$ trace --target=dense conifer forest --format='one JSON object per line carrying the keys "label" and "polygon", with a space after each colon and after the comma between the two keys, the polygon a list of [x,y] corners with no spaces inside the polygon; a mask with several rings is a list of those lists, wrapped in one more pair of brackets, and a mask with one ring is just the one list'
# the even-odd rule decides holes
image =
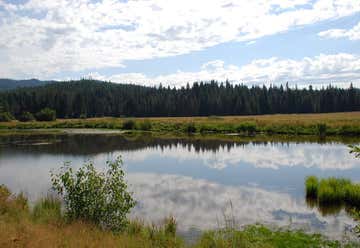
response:
{"label": "dense conifer forest", "polygon": [[188,85],[181,88],[173,88],[160,86],[156,87],[149,87],[126,84],[119,84],[90,80],[79,80],[81,81],[58,82],[36,87],[28,87],[0,92],[0,110],[9,112],[15,116],[19,116],[25,112],[35,113],[45,108],[55,109],[57,117],[62,118],[94,117],[111,116],[124,116],[143,117],[152,116],[198,116],[221,115],[250,115],[284,113],[311,113],[360,111],[360,89],[354,88],[349,82],[349,88],[345,89],[330,86],[320,89],[315,89],[311,86],[305,89],[295,88],[289,88],[287,84],[283,86],[277,87],[234,85],[227,82],[222,83],[213,81],[209,82],[195,82],[192,86]]}

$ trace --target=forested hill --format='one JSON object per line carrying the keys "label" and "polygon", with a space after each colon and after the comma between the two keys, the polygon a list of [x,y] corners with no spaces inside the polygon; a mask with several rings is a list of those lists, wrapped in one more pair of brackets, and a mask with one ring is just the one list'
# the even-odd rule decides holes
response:
{"label": "forested hill", "polygon": [[190,87],[178,88],[150,87],[122,84],[118,84],[87,80],[80,81],[58,82],[38,87],[22,88],[0,93],[0,108],[10,112],[16,116],[25,111],[35,113],[46,107],[55,109],[58,117],[65,118],[85,116],[89,117],[102,116],[190,116],[213,115],[239,115],[285,113],[309,113],[355,111],[360,111],[360,89],[353,88],[352,86],[347,89],[335,88],[330,86],[324,89],[316,90],[311,88],[305,89],[292,89],[285,86],[277,87],[248,87],[241,85],[232,85],[228,83],[218,83],[214,82],[204,83],[195,83]]}
{"label": "forested hill", "polygon": [[21,80],[5,79],[1,79],[0,77],[0,91],[5,90],[9,90],[18,88],[23,87],[30,87],[39,86],[50,83],[55,82],[53,81],[42,81],[35,79]]}

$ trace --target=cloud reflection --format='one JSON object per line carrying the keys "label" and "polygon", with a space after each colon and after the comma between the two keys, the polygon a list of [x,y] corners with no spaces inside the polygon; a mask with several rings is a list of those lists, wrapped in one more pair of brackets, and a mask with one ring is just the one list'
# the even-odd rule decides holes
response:
{"label": "cloud reflection", "polygon": [[232,165],[249,164],[257,168],[269,168],[277,170],[283,167],[289,167],[302,166],[306,168],[310,168],[315,167],[324,170],[333,169],[346,170],[360,166],[359,162],[354,159],[349,153],[348,148],[342,144],[332,144],[300,143],[302,144],[291,143],[290,145],[270,144],[252,145],[254,144],[245,145],[235,144],[230,150],[226,147],[220,147],[216,152],[207,150],[197,151],[193,145],[185,147],[179,144],[173,146],[149,148],[142,149],[141,152],[134,151],[122,152],[126,161],[144,161],[150,157],[157,156],[164,158],[168,158],[177,159],[181,161],[192,160],[201,160],[203,164],[211,168],[220,170]]}
{"label": "cloud reflection", "polygon": [[[165,217],[171,215],[175,216],[179,223],[180,230],[185,231],[195,227],[204,230],[223,226],[224,218],[224,214],[228,216],[233,216],[238,226],[257,223],[264,223],[269,225],[284,226],[295,228],[300,228],[314,232],[321,232],[332,237],[340,238],[345,231],[351,229],[356,223],[343,211],[336,215],[328,216],[323,216],[315,209],[309,209],[303,201],[297,201],[288,194],[268,191],[257,187],[231,186],[226,186],[204,180],[196,180],[190,177],[148,173],[130,173],[128,177],[139,203],[133,213],[133,216],[150,219],[152,221],[159,222]],[[232,208],[229,206],[231,201]]]}

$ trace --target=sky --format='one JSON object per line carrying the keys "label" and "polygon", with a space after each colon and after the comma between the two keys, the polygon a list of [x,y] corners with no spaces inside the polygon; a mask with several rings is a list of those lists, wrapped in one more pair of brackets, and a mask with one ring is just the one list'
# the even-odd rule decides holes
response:
{"label": "sky", "polygon": [[195,81],[226,80],[237,84],[256,85],[283,84],[288,82],[290,86],[321,86],[331,84],[346,88],[352,82],[356,87],[360,87],[360,0],[180,0],[0,0],[0,78],[24,79],[33,78],[45,80],[63,80],[89,78],[112,81],[118,83],[129,83],[145,85],[167,85],[179,87]]}

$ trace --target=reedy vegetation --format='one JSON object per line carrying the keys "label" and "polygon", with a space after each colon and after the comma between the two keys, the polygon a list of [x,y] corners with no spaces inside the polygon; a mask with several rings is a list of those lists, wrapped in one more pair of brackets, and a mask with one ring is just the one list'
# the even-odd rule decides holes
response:
{"label": "reedy vegetation", "polygon": [[156,118],[111,118],[67,119],[60,119],[56,121],[34,122],[29,122],[25,123],[13,121],[0,123],[0,129],[19,129],[62,128],[98,128],[139,131],[164,132],[200,133],[204,134],[213,133],[239,133],[245,135],[253,135],[258,133],[273,134],[302,135],[316,135],[322,137],[326,135],[360,135],[360,112],[350,112],[348,113],[310,114],[284,115],[242,116],[230,116],[222,117],[218,116],[202,117],[178,117]]}

